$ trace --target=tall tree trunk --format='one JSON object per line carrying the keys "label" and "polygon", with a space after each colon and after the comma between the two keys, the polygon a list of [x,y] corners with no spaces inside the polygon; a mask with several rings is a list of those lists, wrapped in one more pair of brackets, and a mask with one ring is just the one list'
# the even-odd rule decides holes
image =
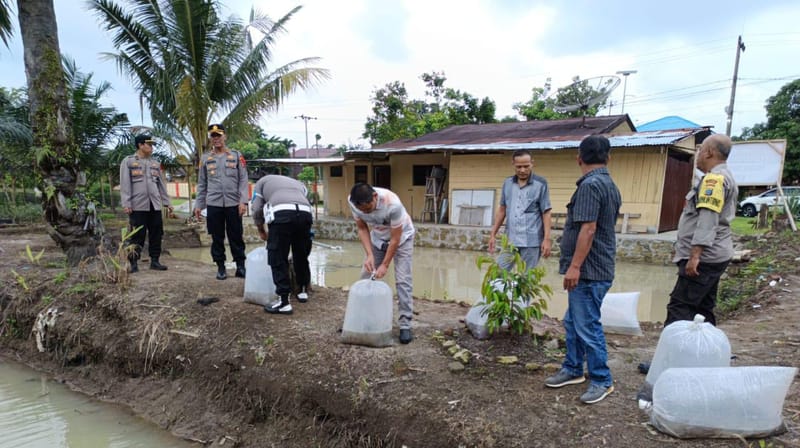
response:
{"label": "tall tree trunk", "polygon": [[67,255],[68,262],[74,264],[87,257],[95,255],[102,238],[102,224],[96,216],[94,204],[88,201],[84,191],[86,179],[79,166],[79,149],[72,140],[70,129],[71,125],[66,90],[66,83],[61,62],[53,0],[18,0],[19,23],[22,37],[30,107],[30,120],[33,133],[33,149],[36,159],[36,172],[42,193],[43,210],[50,235]]}
{"label": "tall tree trunk", "polygon": [[105,189],[102,175],[101,174],[98,178],[99,187],[101,198],[101,204],[105,205],[106,204],[105,197]]}
{"label": "tall tree trunk", "polygon": [[112,212],[116,213],[116,205],[114,199],[113,188],[114,184],[113,179],[111,174],[109,172],[108,176],[109,184],[109,199],[110,205]]}

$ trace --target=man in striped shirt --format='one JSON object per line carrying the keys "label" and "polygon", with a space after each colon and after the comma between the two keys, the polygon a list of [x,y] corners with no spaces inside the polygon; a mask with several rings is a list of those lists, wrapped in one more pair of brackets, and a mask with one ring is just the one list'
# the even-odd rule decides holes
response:
{"label": "man in striped shirt", "polygon": [[583,174],[577,181],[577,188],[570,201],[560,247],[559,273],[564,275],[563,286],[568,292],[568,306],[563,322],[566,332],[566,355],[559,373],[544,380],[546,386],[556,388],[584,382],[584,358],[587,364],[590,382],[588,389],[579,399],[588,405],[600,401],[614,391],[610,369],[607,364],[607,348],[600,317],[600,305],[614,278],[616,247],[615,225],[621,202],[621,196],[607,169],[611,144],[604,136],[594,135],[585,138],[580,144],[577,162]]}

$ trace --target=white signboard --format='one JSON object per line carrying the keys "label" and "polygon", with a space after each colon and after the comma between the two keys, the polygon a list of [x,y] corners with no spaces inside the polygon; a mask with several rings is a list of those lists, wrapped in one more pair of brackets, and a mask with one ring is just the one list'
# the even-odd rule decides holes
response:
{"label": "white signboard", "polygon": [[770,140],[768,141],[754,141],[734,142],[731,152],[727,160],[727,164],[739,186],[769,186],[779,184],[782,177],[783,166],[786,149],[786,140]]}

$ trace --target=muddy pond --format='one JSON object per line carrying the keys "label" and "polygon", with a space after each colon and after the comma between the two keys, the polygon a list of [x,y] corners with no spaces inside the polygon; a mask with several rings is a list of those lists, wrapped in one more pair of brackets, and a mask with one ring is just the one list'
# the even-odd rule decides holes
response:
{"label": "muddy pond", "polygon": [[[414,247],[413,294],[418,297],[443,299],[473,303],[480,299],[480,286],[483,274],[476,266],[476,258],[480,252],[424,247]],[[672,266],[654,265],[642,263],[618,262],[616,268],[616,277],[610,292],[641,292],[637,313],[640,321],[647,322],[664,321],[669,294],[675,282],[676,269]],[[310,256],[312,284],[328,287],[342,287],[349,286],[358,279],[363,259],[363,249],[358,241],[317,240]],[[561,318],[566,310],[567,296],[561,288],[562,278],[558,274],[558,259],[552,257],[542,263],[547,273],[544,281],[553,288],[553,295],[549,301],[548,315]],[[187,249],[170,249],[171,256],[183,259],[198,260],[213,265],[208,247]],[[386,280],[393,285],[393,273],[391,268]],[[255,249],[259,245],[248,245],[247,252]],[[228,262],[233,267],[228,250]]]}
{"label": "muddy pond", "polygon": [[0,448],[149,448],[153,447],[174,448],[195,447],[199,445],[180,440],[158,427],[130,414],[124,408],[96,401],[76,392],[70,391],[65,385],[52,381],[47,377],[23,366],[0,358],[0,440]]}

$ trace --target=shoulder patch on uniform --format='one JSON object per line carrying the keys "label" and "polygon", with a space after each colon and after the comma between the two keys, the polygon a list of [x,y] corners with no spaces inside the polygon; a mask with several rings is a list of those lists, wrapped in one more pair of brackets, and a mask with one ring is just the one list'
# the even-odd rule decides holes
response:
{"label": "shoulder patch on uniform", "polygon": [[724,205],[724,176],[719,174],[707,173],[699,185],[697,200],[697,208],[705,208],[713,211],[717,213],[721,212]]}

